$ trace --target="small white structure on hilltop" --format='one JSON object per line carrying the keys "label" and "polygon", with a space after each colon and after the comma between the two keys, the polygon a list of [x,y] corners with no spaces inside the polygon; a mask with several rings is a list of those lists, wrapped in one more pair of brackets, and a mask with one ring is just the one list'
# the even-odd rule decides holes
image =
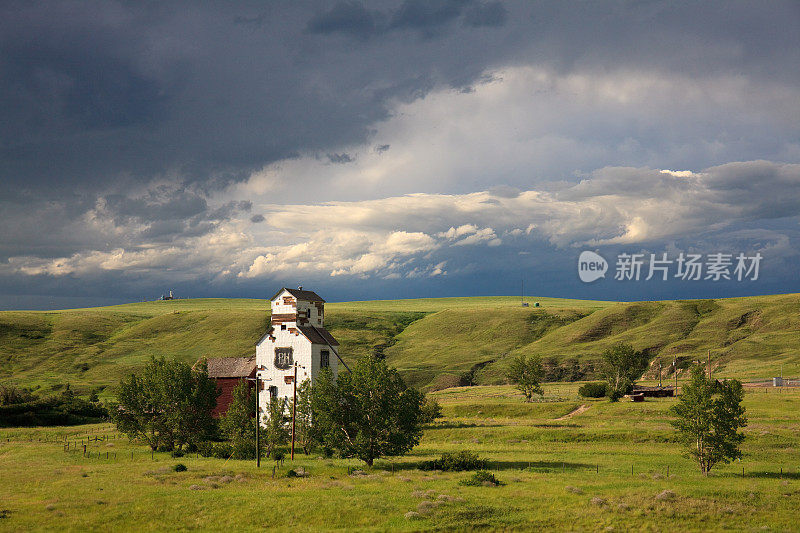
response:
{"label": "small white structure on hilltop", "polygon": [[336,377],[339,368],[338,341],[324,328],[324,300],[314,292],[299,289],[282,288],[271,299],[271,326],[256,345],[256,363],[257,375],[260,380],[259,401],[259,409],[261,414],[268,412],[268,405],[273,399],[284,398],[291,401],[294,391],[295,366],[298,386],[308,379],[313,383],[322,368],[329,367]]}

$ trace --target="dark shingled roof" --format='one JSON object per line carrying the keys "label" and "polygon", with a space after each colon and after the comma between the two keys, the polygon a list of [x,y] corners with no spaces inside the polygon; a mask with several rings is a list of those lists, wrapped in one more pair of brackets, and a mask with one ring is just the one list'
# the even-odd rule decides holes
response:
{"label": "dark shingled roof", "polygon": [[338,342],[325,328],[312,326],[298,326],[298,328],[303,335],[313,343],[318,344],[327,344],[331,346],[339,346]]}
{"label": "dark shingled roof", "polygon": [[256,362],[255,361],[255,356],[247,357],[235,357],[213,358],[207,360],[208,372],[209,377],[214,378],[241,378],[250,377],[255,371]]}
{"label": "dark shingled roof", "polygon": [[299,300],[309,301],[314,302],[320,302],[325,303],[325,300],[315,293],[316,292],[311,291],[296,289],[290,289],[284,287],[279,290],[270,300],[271,301],[275,300],[283,291],[287,291]]}

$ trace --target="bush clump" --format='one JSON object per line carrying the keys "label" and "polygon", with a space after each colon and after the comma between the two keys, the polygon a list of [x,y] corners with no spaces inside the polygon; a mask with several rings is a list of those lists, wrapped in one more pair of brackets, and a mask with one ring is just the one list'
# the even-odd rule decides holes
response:
{"label": "bush clump", "polygon": [[606,396],[607,394],[608,387],[607,383],[597,382],[592,383],[587,383],[581,386],[578,391],[579,395],[586,398],[601,398]]}
{"label": "bush clump", "polygon": [[101,404],[91,402],[75,396],[68,384],[60,394],[41,398],[33,394],[30,390],[21,389],[11,386],[0,385],[0,427],[75,425],[99,422],[108,416],[108,412]]}
{"label": "bush clump", "polygon": [[437,419],[442,417],[442,409],[440,404],[434,398],[427,396],[424,397],[421,407],[419,421],[424,424],[432,423]]}
{"label": "bush clump", "polygon": [[182,472],[187,471],[187,466],[181,463],[179,463],[173,466],[173,470],[176,472]]}
{"label": "bush clump", "polygon": [[462,471],[478,470],[482,470],[487,468],[488,461],[469,451],[460,451],[453,453],[447,452],[443,453],[439,459],[424,462],[421,467],[422,470]]}
{"label": "bush clump", "polygon": [[502,484],[492,473],[484,470],[479,470],[466,479],[462,480],[460,484],[468,486],[498,486]]}
{"label": "bush clump", "polygon": [[228,442],[222,442],[204,441],[197,444],[198,453],[204,457],[210,457],[222,459],[229,459],[233,454],[233,448]]}

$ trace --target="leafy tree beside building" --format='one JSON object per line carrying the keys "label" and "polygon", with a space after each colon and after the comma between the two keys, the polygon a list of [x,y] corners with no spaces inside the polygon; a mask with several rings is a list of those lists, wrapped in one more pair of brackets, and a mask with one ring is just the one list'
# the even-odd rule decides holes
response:
{"label": "leafy tree beside building", "polygon": [[256,428],[255,405],[255,399],[247,383],[243,381],[233,390],[232,400],[226,412],[220,419],[219,426],[221,432],[229,442],[233,457],[240,459],[250,459],[256,457],[256,443],[255,432]]}
{"label": "leafy tree beside building", "polygon": [[312,425],[312,390],[311,381],[306,379],[297,387],[297,404],[295,412],[295,439],[297,444],[303,451],[308,456],[315,442]]}
{"label": "leafy tree beside building", "polygon": [[360,360],[354,367],[351,373],[340,372],[336,380],[327,368],[321,372],[312,390],[312,399],[314,431],[323,445],[338,452],[345,457],[357,457],[371,466],[375,459],[384,456],[395,456],[405,454],[418,443],[422,433],[421,422],[422,393],[407,386],[395,369],[390,369],[384,361],[374,356],[369,356]]}
{"label": "leafy tree beside building", "polygon": [[208,376],[206,364],[202,362],[193,368],[181,361],[151,358],[139,375],[133,374],[121,381],[118,393],[118,404],[109,410],[118,429],[130,437],[146,441],[152,449],[171,450],[207,440],[214,432],[215,424],[211,413],[216,404],[217,391],[216,384]]}
{"label": "leafy tree beside building", "polygon": [[280,448],[288,443],[290,436],[290,431],[287,425],[286,413],[288,404],[285,398],[274,398],[268,405],[268,411],[265,416],[262,416],[262,444],[267,457],[272,456],[277,453]]}

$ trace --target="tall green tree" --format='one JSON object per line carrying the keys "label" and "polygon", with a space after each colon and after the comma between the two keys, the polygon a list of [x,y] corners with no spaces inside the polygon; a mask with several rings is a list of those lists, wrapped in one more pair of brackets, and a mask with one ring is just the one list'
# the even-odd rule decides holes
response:
{"label": "tall green tree", "polygon": [[118,393],[118,405],[109,410],[119,430],[132,438],[139,438],[146,441],[152,449],[170,450],[206,440],[214,431],[214,422],[211,413],[216,404],[217,391],[215,382],[209,378],[205,361],[193,367],[176,360],[157,359],[153,357],[138,375],[134,374],[121,381]]}
{"label": "tall green tree", "polygon": [[222,433],[230,442],[234,457],[241,459],[251,459],[256,457],[256,440],[255,436],[256,424],[255,395],[251,393],[251,389],[246,382],[242,381],[233,391],[232,400],[226,412],[220,419],[219,426]]}
{"label": "tall green tree", "polygon": [[541,381],[544,375],[544,371],[541,360],[538,356],[532,355],[531,356],[519,355],[512,359],[507,372],[506,377],[525,396],[526,401],[530,402],[534,394],[543,395],[543,390],[541,386]]}
{"label": "tall green tree", "polygon": [[263,446],[267,456],[274,454],[280,447],[288,443],[290,436],[289,428],[287,427],[286,412],[288,403],[285,398],[274,398],[269,402],[267,415],[262,420],[264,423],[262,425]]}
{"label": "tall green tree", "polygon": [[727,463],[742,456],[739,447],[746,436],[738,430],[746,425],[745,408],[741,405],[744,394],[742,385],[738,380],[712,381],[708,378],[702,365],[698,365],[693,368],[690,383],[683,387],[679,402],[671,410],[676,417],[672,424],[678,432],[680,440],[687,449],[687,455],[696,460],[703,474],[707,475],[711,468],[719,463]]}
{"label": "tall green tree", "polygon": [[295,436],[297,444],[307,456],[310,452],[315,442],[312,424],[312,388],[310,380],[306,379],[297,387],[297,404],[295,414]]}
{"label": "tall green tree", "polygon": [[631,389],[634,383],[647,369],[648,361],[647,355],[643,352],[637,351],[629,344],[619,343],[605,350],[602,355],[602,361],[601,372],[608,384],[608,394],[611,401],[617,401]]}
{"label": "tall green tree", "polygon": [[420,416],[423,397],[420,392],[407,386],[395,369],[390,369],[384,361],[373,356],[368,356],[358,361],[351,373],[340,373],[337,380],[327,368],[321,372],[312,390],[312,402],[315,432],[325,446],[338,451],[343,457],[357,457],[371,466],[376,458],[383,456],[395,456],[405,454],[418,443],[422,433]]}

